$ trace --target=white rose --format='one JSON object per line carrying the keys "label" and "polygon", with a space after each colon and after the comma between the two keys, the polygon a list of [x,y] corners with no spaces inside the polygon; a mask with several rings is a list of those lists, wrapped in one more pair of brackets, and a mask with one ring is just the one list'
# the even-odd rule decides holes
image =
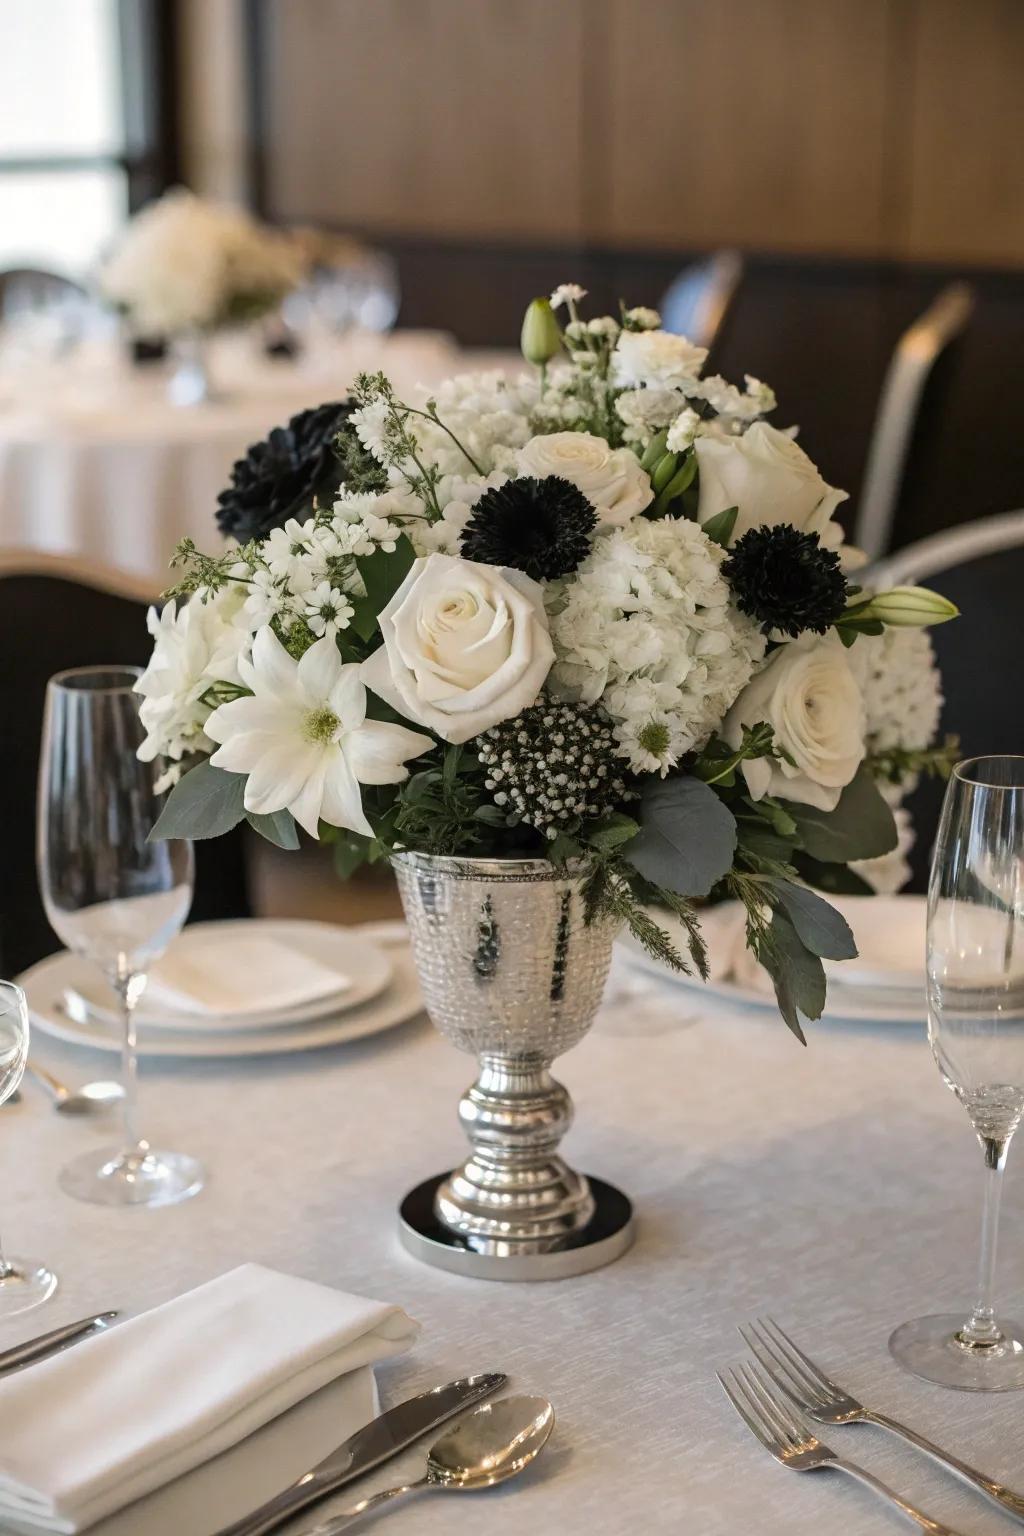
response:
{"label": "white rose", "polygon": [[792,762],[764,758],[743,762],[742,769],[752,799],[761,800],[766,794],[830,811],[836,808],[842,790],[853,778],[865,753],[865,715],[861,693],[840,640],[832,636],[806,635],[780,648],[740,694],[723,722],[722,736],[734,749],[740,745],[743,727],[765,722],[773,727],[776,745],[790,755]]}
{"label": "white rose", "polygon": [[694,387],[708,354],[707,349],[694,345],[685,337],[661,330],[625,331],[620,335],[612,360],[612,375],[614,384],[627,388],[643,385],[668,387],[686,392]]}
{"label": "white rose", "polygon": [[787,434],[762,421],[756,422],[743,435],[723,438],[700,435],[695,444],[699,468],[698,521],[703,524],[722,510],[735,506],[739,509],[732,537],[733,542],[754,527],[789,523],[805,532],[818,533],[826,547],[838,547],[842,531],[831,520],[835,508],[848,497],[846,492],[828,486],[809,457]]}
{"label": "white rose", "polygon": [[594,506],[601,526],[621,526],[646,508],[655,497],[650,479],[629,448],[612,449],[604,439],[588,433],[560,432],[531,438],[519,452],[517,462],[518,475],[542,478],[552,475],[559,476],[575,485]]}
{"label": "white rose", "polygon": [[450,742],[461,743],[534,703],[552,665],[553,653],[540,586],[524,573],[439,554],[416,560],[404,582],[378,618],[385,644],[362,665],[363,683],[396,710]]}

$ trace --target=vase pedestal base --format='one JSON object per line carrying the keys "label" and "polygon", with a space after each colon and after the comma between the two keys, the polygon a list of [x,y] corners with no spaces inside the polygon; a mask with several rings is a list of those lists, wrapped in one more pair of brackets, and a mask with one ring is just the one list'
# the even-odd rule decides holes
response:
{"label": "vase pedestal base", "polygon": [[528,1246],[496,1240],[470,1248],[464,1239],[440,1223],[434,1207],[439,1189],[453,1176],[448,1172],[437,1175],[408,1192],[400,1207],[400,1238],[406,1250],[419,1260],[446,1271],[478,1279],[517,1281],[542,1281],[569,1278],[603,1267],[622,1256],[634,1242],[633,1205],[620,1190],[592,1176],[587,1176],[595,1212],[585,1226],[568,1237],[554,1239],[550,1251],[538,1251],[535,1243]]}

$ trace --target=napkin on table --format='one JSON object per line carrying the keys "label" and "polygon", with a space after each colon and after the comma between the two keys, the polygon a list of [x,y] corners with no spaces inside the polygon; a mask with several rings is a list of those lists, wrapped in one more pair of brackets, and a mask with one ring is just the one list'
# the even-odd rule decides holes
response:
{"label": "napkin on table", "polygon": [[335,1378],[356,1371],[364,1378],[349,1426],[338,1426],[337,1443],[375,1415],[376,1403],[372,1371],[364,1368],[407,1347],[419,1328],[402,1310],[249,1264],[0,1381],[0,1528],[23,1532],[75,1533],[221,1453]]}
{"label": "napkin on table", "polygon": [[209,934],[191,940],[187,931],[150,971],[145,1001],[174,1011],[223,1017],[246,1013],[281,1010],[332,997],[351,986],[348,976],[279,940],[267,937],[235,935],[228,939]]}

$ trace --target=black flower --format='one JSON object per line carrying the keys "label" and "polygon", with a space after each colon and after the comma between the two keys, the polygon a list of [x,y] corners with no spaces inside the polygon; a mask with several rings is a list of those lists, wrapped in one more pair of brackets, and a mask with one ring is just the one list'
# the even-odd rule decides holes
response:
{"label": "black flower", "polygon": [[521,570],[536,580],[550,580],[572,573],[589,553],[591,537],[597,521],[595,510],[585,495],[570,482],[556,475],[540,479],[531,477],[518,478],[483,493],[461,535],[460,545],[462,556],[482,563]]}
{"label": "black flower", "polygon": [[334,448],[334,439],[345,424],[352,408],[348,403],[327,403],[294,415],[284,427],[275,428],[266,439],[254,445],[232,467],[230,485],[218,495],[217,524],[223,534],[242,543],[254,538],[262,538],[275,528],[282,527],[289,518],[309,515],[315,498],[335,492],[343,475]]}
{"label": "black flower", "polygon": [[823,633],[842,615],[847,601],[847,588],[837,553],[822,547],[817,533],[805,533],[788,524],[754,528],[739,538],[722,567],[740,611],[760,621],[765,634],[777,629],[793,639],[806,630]]}
{"label": "black flower", "polygon": [[552,840],[560,830],[576,830],[582,821],[598,817],[618,804],[627,794],[623,765],[608,717],[599,706],[542,699],[516,716],[491,727],[473,743],[486,773],[485,784],[496,806],[508,814],[510,821],[527,823]]}

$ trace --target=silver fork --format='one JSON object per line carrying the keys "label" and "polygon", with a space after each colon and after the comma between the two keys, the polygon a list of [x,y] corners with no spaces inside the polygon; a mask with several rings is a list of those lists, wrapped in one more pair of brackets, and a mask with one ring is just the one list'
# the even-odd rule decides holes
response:
{"label": "silver fork", "polygon": [[772,1319],[766,1319],[739,1330],[744,1340],[773,1381],[782,1388],[803,1412],[822,1424],[841,1425],[858,1422],[870,1423],[893,1432],[918,1448],[997,1504],[1003,1511],[1024,1523],[1024,1497],[987,1476],[909,1427],[886,1415],[867,1408],[828,1377],[788,1336]]}
{"label": "silver fork", "polygon": [[747,1364],[728,1372],[728,1378],[718,1373],[718,1379],[737,1412],[757,1438],[783,1466],[799,1471],[835,1469],[848,1473],[892,1503],[898,1510],[932,1536],[960,1536],[957,1532],[914,1507],[867,1470],[840,1457],[816,1437],[810,1426],[797,1412],[789,1399],[773,1393],[755,1366]]}

